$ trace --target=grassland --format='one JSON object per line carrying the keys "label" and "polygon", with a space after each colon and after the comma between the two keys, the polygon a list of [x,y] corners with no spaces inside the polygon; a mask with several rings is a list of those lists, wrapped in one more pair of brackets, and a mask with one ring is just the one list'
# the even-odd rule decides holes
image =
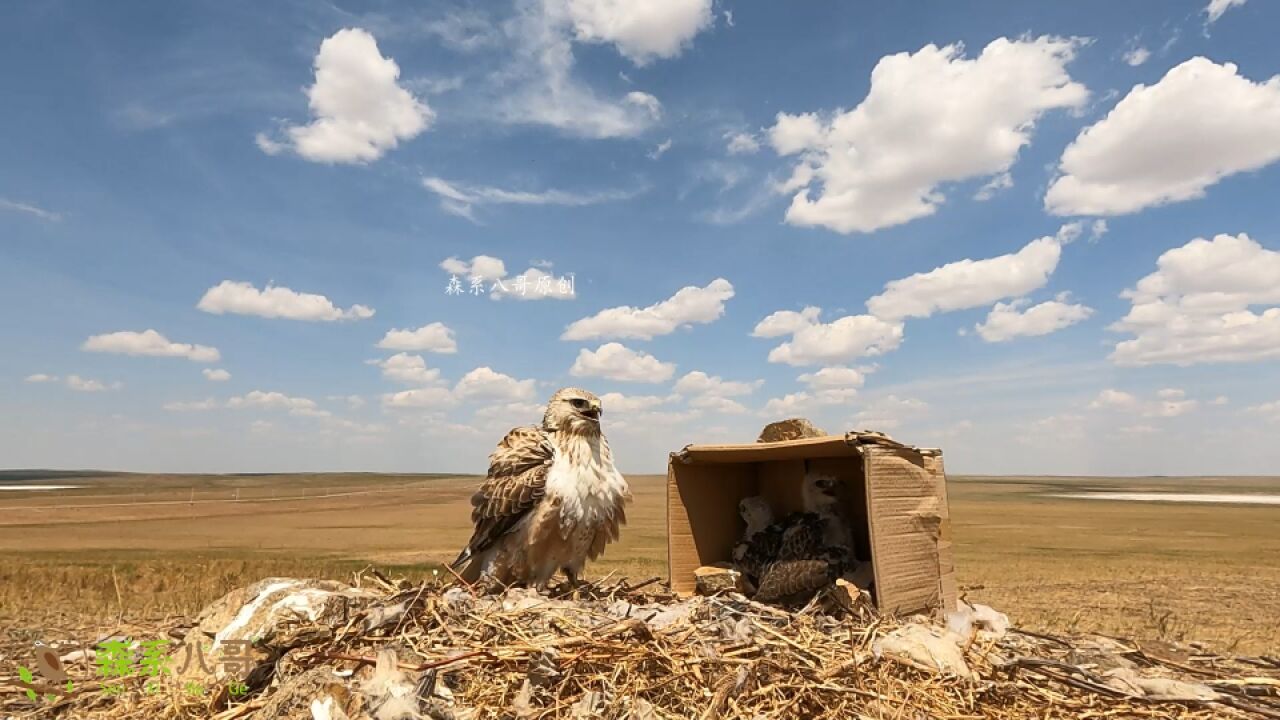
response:
{"label": "grassland", "polygon": [[[20,479],[81,485],[73,491],[0,493],[0,627],[32,628],[111,623],[119,617],[140,619],[193,612],[232,587],[271,575],[342,577],[371,563],[411,578],[431,573],[457,552],[469,534],[467,499],[478,480],[470,477],[354,474],[209,476],[84,474]],[[1053,493],[1096,490],[1254,492],[1280,492],[1280,478],[1116,478],[952,477],[950,495],[959,577],[970,598],[994,605],[1030,629],[1100,631],[1131,637],[1204,640],[1220,650],[1260,653],[1280,650],[1280,508],[1261,506],[1158,504],[1054,498]],[[665,574],[664,477],[633,476],[636,499],[624,537],[593,570],[642,577]],[[0,482],[18,482],[18,476],[0,474]]]}

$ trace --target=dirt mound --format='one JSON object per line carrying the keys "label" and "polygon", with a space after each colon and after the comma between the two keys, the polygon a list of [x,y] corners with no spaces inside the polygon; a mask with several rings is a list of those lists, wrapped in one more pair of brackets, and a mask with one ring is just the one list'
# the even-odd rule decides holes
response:
{"label": "dirt mound", "polygon": [[798,439],[820,437],[828,434],[806,418],[791,418],[767,424],[762,430],[756,442],[778,442]]}

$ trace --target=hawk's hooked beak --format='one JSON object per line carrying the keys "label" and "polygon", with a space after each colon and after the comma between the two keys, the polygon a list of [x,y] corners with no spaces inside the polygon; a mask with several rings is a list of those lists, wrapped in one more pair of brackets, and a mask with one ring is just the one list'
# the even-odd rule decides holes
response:
{"label": "hawk's hooked beak", "polygon": [[593,420],[598,421],[603,411],[599,402],[592,402],[588,408],[581,411],[582,415]]}

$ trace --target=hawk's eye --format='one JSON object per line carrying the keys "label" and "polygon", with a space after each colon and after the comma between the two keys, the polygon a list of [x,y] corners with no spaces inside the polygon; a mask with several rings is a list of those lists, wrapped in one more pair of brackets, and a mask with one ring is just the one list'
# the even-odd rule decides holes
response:
{"label": "hawk's eye", "polygon": [[587,407],[587,401],[583,399],[579,398],[575,398],[570,400],[571,405],[576,408],[582,409]]}

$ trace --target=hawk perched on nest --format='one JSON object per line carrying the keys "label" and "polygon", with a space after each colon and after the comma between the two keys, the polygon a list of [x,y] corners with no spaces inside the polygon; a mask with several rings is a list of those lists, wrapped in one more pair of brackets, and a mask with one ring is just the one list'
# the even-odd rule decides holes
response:
{"label": "hawk perched on nest", "polygon": [[576,584],[587,560],[598,557],[608,543],[618,538],[620,526],[625,523],[624,504],[631,499],[629,485],[614,465],[609,445],[600,428],[601,402],[594,394],[577,388],[563,388],[549,399],[541,426],[516,427],[505,436],[491,456],[487,478],[472,499],[475,530],[471,540],[452,565],[466,581],[532,585],[542,592],[557,570],[563,571],[571,584]]}

